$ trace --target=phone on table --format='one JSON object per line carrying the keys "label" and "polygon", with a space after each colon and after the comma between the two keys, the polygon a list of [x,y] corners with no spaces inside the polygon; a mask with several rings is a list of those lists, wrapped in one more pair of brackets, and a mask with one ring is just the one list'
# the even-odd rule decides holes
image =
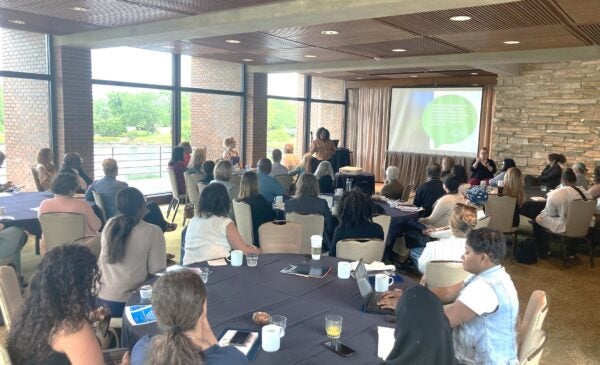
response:
{"label": "phone on table", "polygon": [[322,345],[327,348],[341,356],[346,357],[348,357],[353,355],[357,352],[355,350],[349,347],[338,341],[333,341],[329,340],[324,342],[323,341]]}
{"label": "phone on table", "polygon": [[236,346],[241,346],[245,345],[246,342],[251,334],[251,332],[245,331],[237,331],[235,335],[233,336],[229,342],[230,345]]}

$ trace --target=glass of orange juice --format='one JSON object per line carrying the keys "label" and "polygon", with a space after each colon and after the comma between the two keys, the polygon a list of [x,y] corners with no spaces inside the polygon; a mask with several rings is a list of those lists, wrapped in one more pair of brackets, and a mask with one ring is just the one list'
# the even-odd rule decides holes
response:
{"label": "glass of orange juice", "polygon": [[326,315],[325,320],[326,335],[332,340],[332,342],[336,341],[340,338],[342,330],[342,322],[343,318],[339,315]]}

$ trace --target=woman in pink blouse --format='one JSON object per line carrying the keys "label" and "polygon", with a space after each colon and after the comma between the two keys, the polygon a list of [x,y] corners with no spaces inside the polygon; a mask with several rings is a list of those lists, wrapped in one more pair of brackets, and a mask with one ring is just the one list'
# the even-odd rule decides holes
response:
{"label": "woman in pink blouse", "polygon": [[[90,205],[83,200],[74,198],[75,191],[79,188],[79,184],[77,176],[73,174],[65,172],[60,172],[54,179],[51,184],[50,189],[56,196],[50,199],[43,200],[38,211],[38,217],[45,213],[59,212],[76,213],[84,215],[86,223],[85,235],[88,236],[98,235],[98,231],[101,225],[101,221],[94,212]],[[45,253],[45,245],[42,241],[42,254]]]}

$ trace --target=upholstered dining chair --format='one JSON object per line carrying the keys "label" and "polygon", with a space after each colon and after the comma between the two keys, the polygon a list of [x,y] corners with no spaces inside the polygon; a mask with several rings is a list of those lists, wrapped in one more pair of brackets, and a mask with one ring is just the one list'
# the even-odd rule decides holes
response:
{"label": "upholstered dining chair", "polygon": [[[198,206],[199,198],[198,181],[197,174],[189,174],[188,172],[184,172],[184,178],[186,185],[186,189],[187,199],[188,203],[191,203],[195,208]],[[182,223],[185,225],[186,219],[185,215]]]}
{"label": "upholstered dining chair", "polygon": [[72,242],[77,239],[85,235],[86,220],[84,215],[78,213],[56,212],[47,213],[41,214],[39,218],[46,247],[46,252],[50,251],[53,248],[63,244]]}
{"label": "upholstered dining chair", "polygon": [[336,257],[353,261],[357,261],[361,259],[367,264],[377,261],[381,261],[383,257],[385,246],[383,239],[345,239],[337,242],[336,247]]}
{"label": "upholstered dining chair", "polygon": [[519,364],[522,365],[535,365],[539,364],[543,351],[547,336],[545,331],[541,329],[537,329],[530,334],[524,343],[522,350],[518,352]]}
{"label": "upholstered dining chair", "polygon": [[317,235],[322,236],[324,227],[324,217],[319,214],[304,214],[295,212],[291,212],[286,214],[286,220],[300,224],[302,227],[301,250],[302,254],[311,254],[311,248],[310,237],[313,235]]}
{"label": "upholstered dining chair", "polygon": [[516,227],[512,227],[513,217],[516,206],[516,198],[507,196],[494,195],[490,194],[485,205],[485,212],[486,216],[490,217],[488,227],[499,231],[507,235],[514,235],[514,240],[513,247],[516,247]]}
{"label": "upholstered dining chair", "polygon": [[412,184],[408,184],[408,185],[404,187],[404,189],[402,193],[401,201],[406,202],[408,202],[411,193],[414,189],[414,185]]}
{"label": "upholstered dining chair", "polygon": [[281,221],[266,222],[259,227],[259,231],[260,247],[263,253],[300,253],[302,248],[302,227],[300,224],[293,222],[279,220]]}
{"label": "upholstered dining chair", "polygon": [[251,245],[253,244],[254,240],[252,217],[252,214],[250,205],[244,202],[238,202],[236,198],[232,200],[234,214],[237,228],[242,238],[246,244]]}
{"label": "upholstered dining chair", "polygon": [[12,363],[7,350],[2,343],[1,345],[0,343],[0,365],[12,365]]}
{"label": "upholstered dining chair", "polygon": [[287,175],[276,175],[275,178],[283,188],[284,192],[285,195],[289,195],[292,183],[292,179],[291,176]]}
{"label": "upholstered dining chair", "polygon": [[517,344],[518,342],[518,353],[520,354],[526,352],[524,348],[524,342],[537,330],[541,329],[548,312],[549,306],[549,301],[546,292],[541,290],[534,290],[531,295],[524,314],[519,324],[518,329]]}
{"label": "upholstered dining chair", "polygon": [[167,219],[170,214],[172,209],[174,210],[174,214],[173,214],[171,223],[173,223],[175,219],[181,200],[186,201],[187,197],[186,192],[180,192],[178,187],[177,180],[175,173],[176,172],[170,169],[169,168],[168,173],[171,187],[172,197],[167,210]]}
{"label": "upholstered dining chair", "polygon": [[40,178],[39,180],[39,175],[36,168],[36,167],[31,166],[32,177],[33,175],[35,185],[38,192],[42,192],[46,190],[41,186]]}
{"label": "upholstered dining chair", "polygon": [[594,268],[594,259],[592,245],[588,235],[593,216],[596,208],[596,200],[577,200],[569,202],[566,220],[566,227],[564,233],[554,233],[548,230],[545,231],[553,238],[557,238],[560,239],[563,265],[566,266],[566,254],[565,247],[568,241],[583,240],[587,242],[590,267]]}
{"label": "upholstered dining chair", "polygon": [[106,211],[105,208],[102,196],[98,192],[94,191],[92,191],[94,201],[99,210],[101,214],[101,218],[102,222],[106,223],[107,219]]}
{"label": "upholstered dining chair", "polygon": [[469,273],[463,269],[462,261],[447,261],[435,260],[427,263],[426,268],[426,284],[428,288],[449,287],[465,280]]}
{"label": "upholstered dining chair", "polygon": [[13,319],[17,312],[24,302],[16,272],[12,266],[0,266],[0,310],[2,313],[5,325],[9,331],[13,320]]}
{"label": "upholstered dining chair", "polygon": [[389,215],[385,215],[381,214],[382,215],[377,215],[373,217],[373,222],[379,224],[382,228],[384,232],[384,236],[383,240],[386,244],[389,231],[391,221],[391,217]]}

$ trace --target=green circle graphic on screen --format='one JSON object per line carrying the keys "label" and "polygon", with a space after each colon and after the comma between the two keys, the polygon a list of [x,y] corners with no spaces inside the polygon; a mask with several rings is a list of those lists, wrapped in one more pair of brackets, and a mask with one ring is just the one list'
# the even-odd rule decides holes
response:
{"label": "green circle graphic on screen", "polygon": [[455,144],[463,141],[469,137],[476,128],[477,118],[477,113],[475,108],[471,102],[464,97],[456,95],[443,95],[436,98],[426,106],[422,119],[422,125],[425,132],[432,140],[436,149],[443,144]]}

